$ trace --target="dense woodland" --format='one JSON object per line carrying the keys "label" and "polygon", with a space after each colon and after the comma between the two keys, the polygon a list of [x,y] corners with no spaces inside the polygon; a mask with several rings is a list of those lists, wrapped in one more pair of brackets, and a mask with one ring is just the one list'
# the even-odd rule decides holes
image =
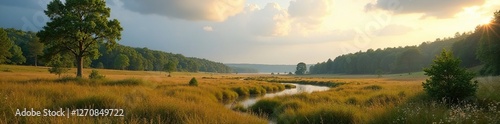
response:
{"label": "dense woodland", "polygon": [[369,49],[363,52],[361,51],[355,53],[351,53],[339,56],[333,60],[329,59],[326,61],[310,66],[309,74],[377,74],[398,73],[402,73],[420,71],[431,64],[434,58],[444,49],[451,50],[455,56],[461,60],[461,66],[469,68],[481,65],[483,66],[479,74],[486,75],[499,75],[500,73],[499,65],[500,55],[498,54],[500,38],[498,34],[500,27],[500,16],[499,12],[495,12],[495,17],[490,24],[477,26],[474,32],[467,32],[461,33],[457,32],[454,37],[443,38],[439,38],[432,42],[427,41],[417,46],[395,47],[375,50]]}
{"label": "dense woodland", "polygon": [[[198,58],[190,57],[186,57],[180,54],[176,54],[144,48],[135,48],[117,44],[112,50],[108,51],[105,47],[105,45],[100,45],[98,52],[101,56],[94,58],[86,57],[84,61],[84,68],[103,68],[110,69],[133,70],[158,71],[166,71],[171,70],[175,71],[198,72],[198,71],[205,72],[227,73],[232,72],[232,68],[220,63]],[[13,46],[9,49],[10,57],[6,57],[5,62],[0,62],[0,63],[4,63],[18,65],[37,65],[50,66],[51,61],[58,60],[68,66],[65,67],[74,67],[76,64],[73,56],[64,54],[50,57],[43,53],[49,53],[43,43],[40,43],[35,32],[28,31],[28,32],[10,28],[8,29],[0,29],[1,30],[5,30]],[[168,69],[168,66],[176,67],[173,69]],[[40,58],[40,62],[36,60]]]}

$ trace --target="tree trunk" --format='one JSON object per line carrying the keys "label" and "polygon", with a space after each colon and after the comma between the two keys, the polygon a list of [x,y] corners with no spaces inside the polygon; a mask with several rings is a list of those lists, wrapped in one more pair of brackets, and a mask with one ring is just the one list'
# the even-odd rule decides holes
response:
{"label": "tree trunk", "polygon": [[75,77],[79,78],[82,78],[83,62],[83,57],[82,56],[78,56],[76,57],[77,61],[77,76]]}

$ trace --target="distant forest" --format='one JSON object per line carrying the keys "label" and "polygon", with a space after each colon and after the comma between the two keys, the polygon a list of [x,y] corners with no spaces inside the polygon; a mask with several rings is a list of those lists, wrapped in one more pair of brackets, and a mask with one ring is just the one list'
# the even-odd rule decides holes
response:
{"label": "distant forest", "polygon": [[[479,58],[480,40],[491,32],[487,32],[494,26],[485,25],[483,26],[477,26],[475,32],[467,32],[461,33],[457,32],[454,37],[438,38],[433,42],[424,42],[417,46],[393,47],[382,49],[369,49],[366,51],[360,51],[355,53],[351,53],[339,56],[332,60],[330,58],[326,61],[310,66],[309,71],[310,74],[376,74],[399,73],[403,73],[420,71],[425,67],[429,67],[436,55],[437,55],[444,49],[452,51],[455,57],[459,58],[462,61],[461,66],[469,68],[481,65],[483,65]],[[493,74],[497,73],[494,68],[485,67],[479,72],[482,74]],[[493,39],[493,41],[498,40],[498,39]]]}
{"label": "distant forest", "polygon": [[[147,48],[136,48],[117,44],[111,51],[106,50],[105,45],[100,45],[98,51],[101,55],[97,58],[92,59],[88,57],[84,59],[84,68],[97,68],[114,69],[146,71],[166,71],[165,68],[170,64],[176,66],[175,71],[196,72],[200,71],[203,72],[230,73],[233,69],[221,63],[199,58],[190,57],[186,57],[180,54],[176,54],[164,52],[163,51],[151,50]],[[6,29],[0,28],[0,30],[6,30],[8,37],[13,44],[13,45],[8,51],[13,55],[4,62],[0,62],[0,63],[4,63],[16,65],[45,65],[53,58],[45,57],[43,53],[49,53],[38,40],[35,32],[28,31],[28,32],[10,28]],[[63,54],[59,59],[64,62],[69,63],[70,67],[74,67],[76,63],[73,56]],[[33,48],[39,48],[42,54],[36,53]],[[40,61],[36,60],[40,59]]]}

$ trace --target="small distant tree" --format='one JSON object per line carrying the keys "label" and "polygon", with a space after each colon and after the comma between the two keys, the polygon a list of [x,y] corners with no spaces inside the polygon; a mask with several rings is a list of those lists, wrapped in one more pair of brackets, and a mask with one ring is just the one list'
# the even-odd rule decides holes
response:
{"label": "small distant tree", "polygon": [[198,86],[198,82],[197,82],[196,78],[193,77],[189,82],[189,85],[192,86]]}
{"label": "small distant tree", "polygon": [[163,70],[169,73],[168,77],[171,77],[171,72],[176,71],[176,69],[178,62],[172,61],[170,61],[164,65],[164,69]]}
{"label": "small distant tree", "polygon": [[4,62],[8,61],[8,57],[9,59],[12,55],[9,51],[13,44],[11,40],[9,38],[6,31],[2,28],[0,28],[0,64],[4,63]]}
{"label": "small distant tree", "polygon": [[424,89],[427,94],[436,99],[443,99],[443,98],[452,102],[457,102],[464,99],[475,95],[478,86],[476,81],[471,81],[475,75],[473,72],[469,72],[464,68],[460,67],[460,60],[453,57],[452,53],[446,50],[443,50],[440,56],[436,57],[436,58],[430,68],[424,68],[425,75],[429,76],[431,78],[422,83]]}
{"label": "small distant tree", "polygon": [[302,62],[301,62],[297,64],[295,74],[298,75],[302,75],[306,73],[307,69],[306,64]]}
{"label": "small distant tree", "polygon": [[100,74],[97,70],[92,70],[92,71],[89,76],[89,79],[104,79],[105,77],[105,76]]}
{"label": "small distant tree", "polygon": [[130,65],[129,60],[129,59],[126,55],[122,54],[120,54],[115,58],[114,65],[115,63],[115,68],[118,69],[124,70],[124,69]]}

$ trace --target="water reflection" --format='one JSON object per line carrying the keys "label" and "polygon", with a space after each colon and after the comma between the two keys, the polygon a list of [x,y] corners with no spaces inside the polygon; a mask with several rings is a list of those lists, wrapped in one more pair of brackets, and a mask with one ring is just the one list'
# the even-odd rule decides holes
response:
{"label": "water reflection", "polygon": [[[268,93],[263,96],[251,97],[248,98],[238,102],[245,107],[246,107],[250,106],[254,104],[259,100],[263,98],[269,98],[277,96],[287,95],[291,95],[305,92],[309,93],[317,91],[324,91],[330,89],[329,87],[325,86],[319,86],[302,84],[284,83],[281,84],[289,84],[297,86],[295,87],[297,88],[289,89],[285,89],[284,91],[272,93]],[[233,104],[234,103],[230,103],[225,106],[230,108]]]}

